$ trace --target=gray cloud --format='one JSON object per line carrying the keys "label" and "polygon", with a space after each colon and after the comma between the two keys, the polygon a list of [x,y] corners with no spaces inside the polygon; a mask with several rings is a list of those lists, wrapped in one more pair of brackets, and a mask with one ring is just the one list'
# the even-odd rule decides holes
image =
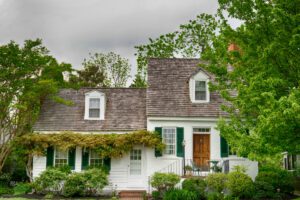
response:
{"label": "gray cloud", "polygon": [[162,34],[176,30],[179,24],[185,23],[200,13],[215,13],[217,6],[217,0],[109,0],[0,0],[0,43],[6,43],[11,40],[21,43],[26,39],[42,38],[44,43],[51,52],[59,61],[63,61],[71,63],[73,67],[79,69],[81,65],[83,58],[87,57],[89,52],[106,52],[113,51],[129,59],[133,66],[132,75],[136,72],[134,53],[135,53],[134,46],[140,44],[146,43],[149,37],[154,38]]}

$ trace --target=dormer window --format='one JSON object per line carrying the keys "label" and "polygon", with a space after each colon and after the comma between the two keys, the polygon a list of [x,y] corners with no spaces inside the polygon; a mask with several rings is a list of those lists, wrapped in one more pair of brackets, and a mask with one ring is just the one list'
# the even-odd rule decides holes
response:
{"label": "dormer window", "polygon": [[85,120],[104,120],[105,106],[105,94],[97,91],[93,91],[85,94],[85,117],[84,115]]}
{"label": "dormer window", "polygon": [[196,79],[195,84],[195,100],[206,101],[207,96],[206,91],[206,81],[197,81]]}
{"label": "dormer window", "polygon": [[193,104],[194,103],[206,103],[210,101],[210,95],[208,85],[209,80],[209,76],[205,73],[203,71],[199,71],[198,73],[191,77],[189,82],[190,92],[190,98]]}

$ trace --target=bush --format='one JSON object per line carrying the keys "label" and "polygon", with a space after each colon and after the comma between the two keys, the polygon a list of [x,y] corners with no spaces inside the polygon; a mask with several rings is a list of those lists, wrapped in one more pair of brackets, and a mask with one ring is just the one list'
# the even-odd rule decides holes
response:
{"label": "bush", "polygon": [[241,172],[235,171],[237,172],[230,172],[228,175],[228,180],[226,185],[228,190],[229,190],[232,197],[244,197],[242,198],[252,197],[254,193],[254,185],[252,179],[247,175]]}
{"label": "bush", "polygon": [[62,187],[62,182],[67,179],[67,174],[55,168],[48,168],[44,171],[43,171],[39,177],[35,179],[34,184],[33,182],[33,187],[36,191],[36,192],[44,194],[53,192],[59,194],[61,193]]}
{"label": "bush", "polygon": [[2,173],[0,176],[0,186],[7,186],[8,187],[11,180],[11,174],[7,173]]}
{"label": "bush", "polygon": [[206,182],[209,189],[215,192],[216,192],[220,193],[224,191],[226,185],[227,179],[228,179],[226,174],[222,173],[217,173],[213,174],[209,174],[206,179]]}
{"label": "bush", "polygon": [[155,200],[159,200],[160,198],[160,192],[156,191],[152,191],[152,198]]}
{"label": "bush", "polygon": [[85,191],[86,185],[85,187],[86,180],[83,174],[84,173],[72,173],[72,174],[68,176],[64,184],[63,195],[67,197],[76,196],[83,196],[85,195]]}
{"label": "bush", "polygon": [[273,191],[275,191],[273,186],[270,183],[261,181],[255,181],[254,184],[255,188],[255,192],[254,199],[280,199],[280,195],[277,193]]}
{"label": "bush", "polygon": [[95,194],[100,191],[107,185],[108,185],[107,173],[106,173],[101,169],[93,168],[95,169],[90,169],[83,172],[78,173],[74,173],[68,176],[64,185],[64,193],[63,191],[64,196],[68,197],[75,196],[83,196]]}
{"label": "bush", "polygon": [[163,200],[196,200],[198,199],[197,194],[196,192],[192,192],[192,191],[176,189],[171,189],[167,191],[166,192],[164,195]]}
{"label": "bush", "polygon": [[6,194],[12,194],[13,192],[13,190],[9,187],[4,185],[0,185],[0,196]]}
{"label": "bush", "polygon": [[195,192],[197,193],[198,199],[204,199],[205,197],[205,193],[206,185],[205,181],[199,178],[188,178],[190,179],[185,179],[182,184],[182,188],[185,190]]}
{"label": "bush", "polygon": [[292,174],[292,173],[282,169],[274,169],[271,171],[263,171],[259,172],[255,180],[255,181],[264,182],[268,183],[273,186],[275,194],[277,192],[284,194],[291,194],[294,190],[294,182],[295,180]]}
{"label": "bush", "polygon": [[100,192],[101,192],[104,187],[109,183],[107,178],[108,174],[103,170],[98,168],[94,168],[92,169],[86,170],[83,174],[86,180],[86,186],[88,195],[89,194]]}
{"label": "bush", "polygon": [[151,183],[152,187],[156,188],[160,193],[161,194],[170,189],[174,188],[175,185],[180,182],[180,177],[177,175],[173,173],[162,173],[156,172],[153,176],[151,180]]}
{"label": "bush", "polygon": [[32,185],[29,183],[17,183],[15,187],[13,188],[14,194],[15,195],[27,194],[28,193],[32,191]]}

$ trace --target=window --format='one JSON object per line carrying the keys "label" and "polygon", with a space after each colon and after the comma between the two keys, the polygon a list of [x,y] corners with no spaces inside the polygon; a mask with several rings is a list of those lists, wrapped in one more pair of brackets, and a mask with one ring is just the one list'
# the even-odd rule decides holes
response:
{"label": "window", "polygon": [[210,78],[204,71],[199,71],[199,72],[191,77],[189,82],[190,98],[193,104],[194,103],[206,103],[210,101],[210,94],[208,85]]}
{"label": "window", "polygon": [[68,150],[61,150],[57,148],[56,147],[55,154],[55,167],[60,167],[66,165],[68,165]]}
{"label": "window", "polygon": [[100,116],[100,98],[90,98],[89,101],[89,118],[99,118]]}
{"label": "window", "polygon": [[91,167],[99,167],[103,165],[103,160],[100,156],[99,153],[96,152],[92,150],[90,152],[90,159],[89,163]]}
{"label": "window", "polygon": [[85,110],[84,119],[87,120],[104,120],[105,112],[105,94],[97,91],[93,91],[85,94]]}
{"label": "window", "polygon": [[142,164],[141,161],[141,149],[132,149],[130,153],[130,175],[141,175]]}
{"label": "window", "polygon": [[195,100],[206,100],[206,82],[204,81],[195,81]]}
{"label": "window", "polygon": [[176,151],[176,129],[174,128],[163,128],[162,135],[163,143],[165,143],[166,147],[164,151],[164,154],[169,155],[175,155]]}

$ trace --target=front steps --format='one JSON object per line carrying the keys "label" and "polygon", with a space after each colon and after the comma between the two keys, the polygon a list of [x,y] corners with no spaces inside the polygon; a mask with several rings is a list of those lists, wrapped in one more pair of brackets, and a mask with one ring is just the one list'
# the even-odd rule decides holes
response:
{"label": "front steps", "polygon": [[124,190],[119,192],[119,198],[122,200],[143,200],[146,194],[146,190]]}

